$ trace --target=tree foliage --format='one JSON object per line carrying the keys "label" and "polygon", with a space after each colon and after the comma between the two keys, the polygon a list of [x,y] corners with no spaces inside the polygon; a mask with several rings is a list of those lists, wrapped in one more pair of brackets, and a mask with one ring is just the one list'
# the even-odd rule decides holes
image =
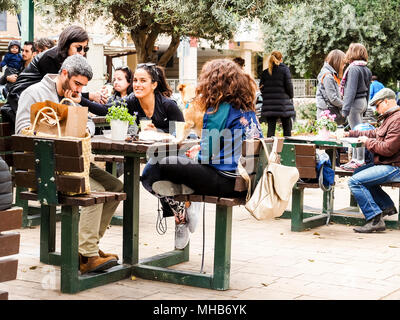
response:
{"label": "tree foliage", "polygon": [[318,74],[326,55],[333,49],[339,49],[346,51],[351,42],[359,42],[365,45],[369,54],[369,66],[373,73],[378,75],[383,81],[396,80],[400,69],[400,58],[398,54],[400,47],[399,37],[400,33],[400,2],[396,0],[323,0],[318,2],[300,3],[276,6],[269,13],[269,18],[263,27],[265,43],[265,51],[269,52],[275,49],[281,51],[287,64],[291,66],[293,72],[299,76],[314,77]]}
{"label": "tree foliage", "polygon": [[129,32],[136,48],[139,62],[154,61],[153,49],[157,39],[161,35],[168,35],[171,40],[168,48],[158,62],[161,65],[165,65],[177,50],[180,40],[183,36],[190,37],[202,38],[210,41],[212,45],[218,45],[232,38],[240,20],[247,17],[253,17],[261,12],[260,8],[265,7],[269,0],[221,0],[217,1],[211,0],[136,0],[132,1],[120,0],[35,0],[37,8],[43,12],[46,5],[51,6],[54,11],[53,17],[57,17],[61,20],[81,18],[84,12],[86,18],[94,20],[100,17],[111,18],[109,25],[116,33]]}
{"label": "tree foliage", "polygon": [[18,12],[18,11],[20,7],[20,0],[0,0],[0,12],[5,11],[9,11],[14,13]]}

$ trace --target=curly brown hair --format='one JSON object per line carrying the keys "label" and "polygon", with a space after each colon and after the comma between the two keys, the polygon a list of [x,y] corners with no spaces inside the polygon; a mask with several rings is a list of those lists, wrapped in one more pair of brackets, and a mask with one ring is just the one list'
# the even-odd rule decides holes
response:
{"label": "curly brown hair", "polygon": [[196,89],[196,99],[199,99],[206,111],[210,107],[214,109],[211,113],[215,113],[222,102],[226,102],[236,109],[241,109],[245,111],[255,111],[256,84],[253,78],[242,70],[236,63],[229,59],[216,59],[207,62],[203,67],[200,75],[198,85]]}

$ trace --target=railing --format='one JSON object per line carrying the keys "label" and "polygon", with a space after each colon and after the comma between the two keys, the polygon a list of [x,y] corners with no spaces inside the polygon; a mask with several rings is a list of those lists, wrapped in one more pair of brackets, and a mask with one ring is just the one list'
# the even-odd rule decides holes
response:
{"label": "railing", "polygon": [[[292,79],[292,81],[294,89],[294,97],[297,98],[311,98],[315,97],[317,84],[317,79]],[[167,81],[174,93],[178,93],[177,88],[178,84],[180,83],[178,79],[167,79]],[[259,81],[259,79],[255,79],[258,87]]]}

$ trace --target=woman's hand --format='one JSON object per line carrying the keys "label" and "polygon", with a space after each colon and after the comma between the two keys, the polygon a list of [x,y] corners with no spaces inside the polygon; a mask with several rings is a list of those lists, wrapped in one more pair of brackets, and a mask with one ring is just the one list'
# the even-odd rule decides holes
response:
{"label": "woman's hand", "polygon": [[195,159],[198,154],[200,150],[200,145],[196,145],[194,146],[193,146],[185,152],[185,154],[188,158]]}
{"label": "woman's hand", "polygon": [[105,104],[107,103],[107,96],[102,94],[101,91],[96,91],[98,92],[90,92],[89,95],[89,99],[98,103]]}
{"label": "woman's hand", "polygon": [[68,89],[64,91],[64,97],[70,99],[77,104],[80,104],[81,100],[81,95],[79,94],[74,93],[72,90]]}
{"label": "woman's hand", "polygon": [[154,125],[153,123],[151,123],[147,124],[144,128],[141,129],[144,130],[148,130],[157,131],[157,129]]}

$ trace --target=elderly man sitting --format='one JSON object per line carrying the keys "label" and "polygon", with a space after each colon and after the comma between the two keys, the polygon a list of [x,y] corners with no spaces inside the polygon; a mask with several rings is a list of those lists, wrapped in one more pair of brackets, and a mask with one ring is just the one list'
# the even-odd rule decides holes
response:
{"label": "elderly man sitting", "polygon": [[354,232],[365,233],[370,233],[376,231],[384,231],[386,228],[382,217],[398,213],[393,202],[388,194],[384,192],[380,185],[389,182],[400,182],[400,108],[396,103],[396,94],[390,89],[386,88],[379,91],[370,102],[370,106],[374,106],[380,115],[378,120],[382,122],[379,128],[367,131],[348,131],[345,136],[355,137],[359,137],[359,141],[365,143],[366,148],[374,154],[374,163],[358,168],[348,182],[350,189],[367,221],[364,226],[354,228]]}

